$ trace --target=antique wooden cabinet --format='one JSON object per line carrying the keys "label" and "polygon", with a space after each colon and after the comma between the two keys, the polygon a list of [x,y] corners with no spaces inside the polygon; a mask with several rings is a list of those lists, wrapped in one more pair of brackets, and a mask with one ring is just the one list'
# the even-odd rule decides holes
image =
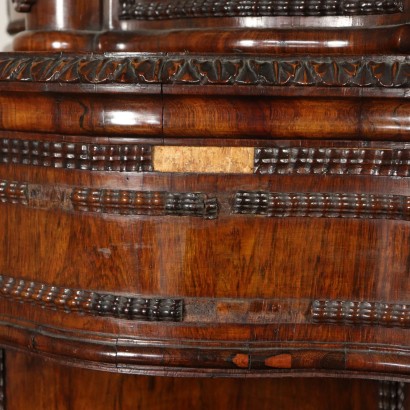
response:
{"label": "antique wooden cabinet", "polygon": [[3,348],[2,406],[8,410],[35,409],[389,409],[410,409],[407,382],[410,376],[410,65],[410,0],[87,0],[16,0],[13,5],[24,19],[12,19],[9,30],[16,32],[12,52],[0,54],[0,344]]}

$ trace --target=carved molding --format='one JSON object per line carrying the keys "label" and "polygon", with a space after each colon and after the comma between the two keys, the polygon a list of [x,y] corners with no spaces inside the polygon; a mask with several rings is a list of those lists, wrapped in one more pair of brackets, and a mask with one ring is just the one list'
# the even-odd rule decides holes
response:
{"label": "carved molding", "polygon": [[86,212],[96,212],[112,214],[129,215],[163,215],[186,216],[193,216],[202,217],[208,219],[217,219],[218,207],[216,198],[208,198],[207,195],[200,193],[174,193],[160,192],[116,190],[81,188],[77,188],[72,192],[71,199],[73,204],[74,210]]}
{"label": "carved molding", "polygon": [[110,145],[28,140],[5,138],[0,140],[0,164],[15,164],[67,169],[94,171],[145,172],[157,171],[162,172],[197,172],[252,173],[252,160],[254,164],[253,171],[257,174],[312,174],[392,176],[410,177],[410,149],[373,148],[293,147],[267,148],[229,147],[193,147],[155,146],[144,144]]}
{"label": "carved molding", "polygon": [[36,141],[13,139],[0,139],[0,163],[30,165],[56,168],[98,171],[112,171],[133,172],[152,171],[152,153],[151,146],[147,145],[113,145],[91,144],[60,142]]}
{"label": "carved molding", "polygon": [[10,203],[15,204],[28,205],[28,184],[24,183],[12,181],[0,180],[0,203]]}
{"label": "carved molding", "polygon": [[70,313],[74,312],[94,316],[104,316],[129,320],[150,321],[182,321],[183,311],[183,301],[179,299],[167,299],[136,297],[130,297],[112,294],[97,293],[92,291],[66,288],[0,275],[0,296],[18,302],[32,304],[44,308]]}
{"label": "carved molding", "polygon": [[209,17],[280,16],[350,16],[380,14],[398,13],[403,11],[403,3],[399,0],[311,0],[232,0],[225,1],[217,0],[185,0],[171,1],[125,0],[119,0],[120,6],[120,13],[119,18],[123,20],[135,19],[140,20],[154,20]]}
{"label": "carved molding", "polygon": [[378,302],[354,301],[324,300],[316,300],[312,304],[311,313],[313,323],[327,324],[350,325],[368,325],[394,327],[410,328],[410,305],[395,303],[397,304]]}
{"label": "carved molding", "polygon": [[404,388],[405,386],[403,382],[383,381],[379,381],[379,410],[405,410],[404,403],[405,397]]}
{"label": "carved molding", "polygon": [[390,87],[410,87],[410,64],[408,59],[399,57],[393,58],[374,57],[348,58],[313,58],[309,57],[289,58],[280,57],[274,58],[228,57],[206,56],[152,56],[138,55],[131,57],[118,57],[98,55],[79,56],[65,55],[39,56],[3,54],[0,58],[0,81],[22,81],[27,82],[105,84],[113,83],[136,84],[201,84],[226,85],[309,86]]}
{"label": "carved molding", "polygon": [[234,198],[232,212],[236,214],[258,215],[270,217],[307,217],[342,218],[387,219],[395,219],[410,220],[410,198],[397,195],[385,195],[338,193],[279,193],[259,191],[238,191]]}
{"label": "carved molding", "polygon": [[394,176],[408,177],[410,174],[410,149],[390,149],[378,148],[374,149],[364,148],[328,148],[324,147],[316,148],[287,147],[285,148],[255,148],[255,173],[260,174],[316,174],[355,175]]}
{"label": "carved molding", "polygon": [[14,4],[15,10],[18,12],[30,12],[32,7],[36,2],[38,0],[12,0]]}

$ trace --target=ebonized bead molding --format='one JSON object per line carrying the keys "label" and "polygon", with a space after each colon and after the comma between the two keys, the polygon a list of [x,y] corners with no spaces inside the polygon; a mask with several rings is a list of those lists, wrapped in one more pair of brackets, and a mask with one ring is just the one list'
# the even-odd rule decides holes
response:
{"label": "ebonized bead molding", "polygon": [[116,190],[104,190],[82,188],[78,188],[73,191],[71,198],[75,211],[94,212],[125,215],[163,215],[186,216],[193,216],[202,217],[206,219],[213,219],[217,218],[218,212],[218,206],[216,198],[208,198],[207,195],[200,193],[175,193],[134,191]]}
{"label": "ebonized bead molding", "polygon": [[410,198],[397,195],[385,195],[338,193],[281,193],[258,191],[238,191],[234,197],[232,210],[233,214],[258,215],[269,217],[305,217],[328,218],[352,218],[375,219],[395,219],[410,220]]}
{"label": "ebonized bead molding", "polygon": [[55,168],[76,169],[87,171],[110,171],[133,172],[143,172],[152,171],[152,150],[150,145],[129,144],[125,145],[88,144],[80,143],[55,142],[32,140],[25,140],[5,138],[0,140],[0,163],[9,164],[17,164],[38,166]]}
{"label": "ebonized bead molding", "polygon": [[128,57],[99,55],[78,56],[67,54],[49,55],[5,54],[0,57],[0,81],[48,83],[115,84],[150,84],[235,85],[296,86],[365,87],[380,87],[387,88],[408,87],[410,83],[410,65],[408,57],[397,56],[388,58],[363,56],[359,58],[345,57],[297,57],[293,58],[279,57],[259,57],[239,56],[235,57],[192,55],[170,55],[166,56],[137,54]]}
{"label": "ebonized bead molding", "polygon": [[404,404],[405,396],[404,389],[405,385],[403,382],[385,381],[379,381],[379,410],[405,410]]}
{"label": "ebonized bead molding", "polygon": [[8,203],[15,204],[28,205],[28,184],[20,182],[3,180],[0,180],[0,203]]}
{"label": "ebonized bead molding", "polygon": [[336,148],[320,147],[318,148],[285,147],[281,148],[256,148],[255,157],[255,173],[262,174],[310,174],[357,175],[388,176],[397,176],[408,177],[410,169],[410,150],[406,149],[391,149],[377,148],[373,149],[363,148]]}
{"label": "ebonized bead molding", "polygon": [[63,311],[69,313],[77,313],[94,316],[103,316],[129,320],[150,321],[182,321],[183,313],[183,301],[179,299],[165,299],[155,298],[133,297],[93,292],[93,291],[66,288],[0,275],[0,296],[12,301],[31,304],[47,309]]}
{"label": "ebonized bead molding", "polygon": [[315,300],[312,304],[311,310],[312,320],[314,323],[327,324],[350,325],[367,325],[410,328],[410,305],[397,303],[370,302],[364,301],[350,301],[328,300]]}
{"label": "ebonized bead molding", "polygon": [[403,10],[403,2],[396,0],[385,0],[381,1],[373,0],[368,1],[358,0],[282,0],[231,0],[227,1],[215,0],[203,0],[199,1],[185,0],[162,2],[158,1],[152,2],[141,0],[120,0],[120,19],[125,20],[133,19],[146,20],[154,20],[205,17],[281,16],[347,16],[380,14],[397,13]]}
{"label": "ebonized bead molding", "polygon": [[[328,175],[360,175],[409,177],[410,173],[410,149],[381,147],[370,148],[346,147],[337,148],[333,147],[305,147],[276,147],[254,148],[253,164],[253,173],[264,175],[297,175],[301,174]],[[88,171],[121,172],[158,172],[157,165],[153,158],[158,148],[165,148],[147,144],[92,144],[60,141],[56,142],[10,138],[1,138],[0,143],[0,164],[14,164]],[[230,157],[225,157],[223,161],[227,162]]]}

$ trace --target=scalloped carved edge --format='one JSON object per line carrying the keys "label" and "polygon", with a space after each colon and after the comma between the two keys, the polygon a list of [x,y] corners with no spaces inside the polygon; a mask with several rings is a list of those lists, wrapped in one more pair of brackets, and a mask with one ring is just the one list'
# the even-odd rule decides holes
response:
{"label": "scalloped carved edge", "polygon": [[18,12],[30,12],[33,5],[36,4],[37,0],[12,0],[14,4],[15,10]]}
{"label": "scalloped carved edge", "polygon": [[94,212],[125,215],[160,215],[183,216],[193,216],[202,217],[206,219],[215,219],[218,215],[218,204],[216,198],[208,198],[207,194],[199,193],[180,193],[141,191],[114,190],[86,188],[78,188],[73,190],[71,200],[75,211]]}
{"label": "scalloped carved edge", "polygon": [[410,198],[398,195],[385,195],[342,193],[281,193],[262,191],[239,191],[234,195],[232,210],[233,214],[256,215],[268,217],[306,217],[329,218],[352,218],[375,219],[387,219],[410,220]]}
{"label": "scalloped carved edge", "polygon": [[365,148],[341,148],[321,147],[317,148],[289,147],[283,148],[255,148],[255,157],[254,170],[256,174],[310,174],[355,175],[392,176],[408,177],[410,174],[410,149],[393,149],[377,148],[373,149]]}
{"label": "scalloped carved edge", "polygon": [[0,275],[0,296],[15,302],[25,303],[48,309],[62,311],[69,313],[77,313],[94,316],[101,316],[138,321],[169,321],[178,322],[183,320],[183,299],[168,299],[137,297],[129,297],[120,295],[100,293],[87,290],[65,288],[8,276]]}
{"label": "scalloped carved edge", "polygon": [[404,389],[405,385],[403,382],[387,381],[379,381],[379,410],[405,410],[404,404],[405,398],[405,394]]}
{"label": "scalloped carved edge", "polygon": [[33,56],[25,54],[16,55],[3,53],[0,57],[0,81],[15,81],[49,83],[68,83],[101,84],[119,83],[124,84],[173,84],[226,85],[307,86],[313,85],[317,86],[382,87],[387,88],[408,87],[410,83],[410,64],[407,57],[382,58],[375,57],[341,58],[312,58],[308,57],[288,58],[266,58],[207,56],[153,56],[137,55],[129,57],[117,57],[100,55],[76,56],[69,55]]}
{"label": "scalloped carved edge", "polygon": [[38,166],[55,168],[100,171],[141,172],[149,172],[153,170],[151,146],[138,144],[119,145],[91,144],[62,142],[46,141],[37,141],[6,138],[0,140],[0,163],[9,164],[17,164]]}
{"label": "scalloped carved edge", "polygon": [[410,328],[410,305],[398,303],[370,302],[364,301],[350,301],[328,300],[316,300],[312,303],[311,312],[312,322],[320,324],[355,325],[367,325],[393,327]]}
{"label": "scalloped carved edge", "polygon": [[199,0],[165,1],[129,0],[118,0],[120,4],[119,19],[124,20],[155,20],[210,17],[240,17],[251,16],[255,17],[266,16],[351,16],[398,13],[403,11],[403,4],[401,0],[367,0],[288,0],[231,0],[227,1],[215,0]]}

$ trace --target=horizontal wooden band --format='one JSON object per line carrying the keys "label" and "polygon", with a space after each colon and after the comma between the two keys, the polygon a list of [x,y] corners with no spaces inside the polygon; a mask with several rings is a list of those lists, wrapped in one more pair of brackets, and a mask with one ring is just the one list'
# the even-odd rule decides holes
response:
{"label": "horizontal wooden band", "polygon": [[[386,141],[405,141],[409,139],[410,121],[410,102],[402,98],[373,99],[289,98],[258,97],[253,99],[251,105],[247,97],[202,96],[120,95],[114,98],[108,94],[100,95],[93,94],[19,93],[6,93],[0,93],[0,103],[2,107],[0,118],[0,130],[12,131],[51,133],[74,135],[88,135],[134,137],[142,136],[159,139],[166,138],[175,139],[196,138],[217,139],[221,138],[284,139],[294,138],[321,139],[368,139]],[[52,112],[56,119],[51,123],[48,116]]]}
{"label": "horizontal wooden band", "polygon": [[409,177],[410,173],[410,148],[392,148],[384,146],[369,148],[363,148],[351,146],[333,147],[322,146],[308,147],[287,146],[258,148],[248,147],[227,147],[159,146],[144,144],[121,144],[113,142],[109,144],[88,143],[59,141],[58,136],[53,136],[54,141],[28,140],[13,138],[0,138],[0,164],[16,164],[50,168],[87,171],[122,172],[152,172],[215,173],[226,173],[284,175],[360,175]]}
{"label": "horizontal wooden band", "polygon": [[361,193],[319,192],[296,192],[242,191],[221,193],[214,195],[198,192],[135,191],[129,190],[86,188],[78,188],[68,189],[63,187],[28,184],[24,182],[0,180],[0,203],[18,204],[38,208],[59,208],[66,211],[91,212],[127,216],[140,215],[163,216],[192,216],[215,220],[221,210],[218,203],[231,204],[228,215],[237,214],[252,216],[279,217],[343,218],[410,220],[410,197],[401,195],[383,195]]}
{"label": "horizontal wooden band", "polygon": [[165,56],[139,53],[129,56],[96,54],[81,56],[70,54],[47,55],[13,54],[1,53],[0,58],[0,81],[13,81],[59,83],[124,84],[229,85],[307,86],[358,87],[408,87],[410,83],[410,60],[404,56],[383,57],[377,56],[343,57],[310,57],[302,56],[294,57],[238,56],[232,57],[228,55],[193,55],[177,54]]}
{"label": "horizontal wooden band", "polygon": [[232,376],[246,375],[252,377],[268,377],[283,376],[283,370],[292,370],[294,376],[313,371],[323,376],[335,372],[349,376],[378,377],[406,378],[410,373],[410,363],[407,349],[402,346],[391,347],[377,344],[357,345],[351,342],[345,343],[323,343],[306,341],[256,342],[248,342],[243,345],[219,340],[217,345],[208,340],[158,340],[134,339],[82,331],[78,332],[29,323],[22,320],[0,317],[1,341],[3,346],[22,349],[82,366],[92,368],[97,365],[99,369],[138,374],[167,375],[171,370],[173,375],[198,375],[196,368],[201,368],[201,374]]}
{"label": "horizontal wooden band", "polygon": [[80,289],[74,289],[54,284],[53,285],[4,275],[0,275],[0,296],[9,300],[28,304],[57,311],[130,320],[151,321],[183,321],[187,324],[219,324],[223,323],[240,324],[305,324],[313,323],[322,324],[410,328],[410,304],[364,301],[354,301],[291,299],[189,298],[157,298],[141,296],[126,296]]}

